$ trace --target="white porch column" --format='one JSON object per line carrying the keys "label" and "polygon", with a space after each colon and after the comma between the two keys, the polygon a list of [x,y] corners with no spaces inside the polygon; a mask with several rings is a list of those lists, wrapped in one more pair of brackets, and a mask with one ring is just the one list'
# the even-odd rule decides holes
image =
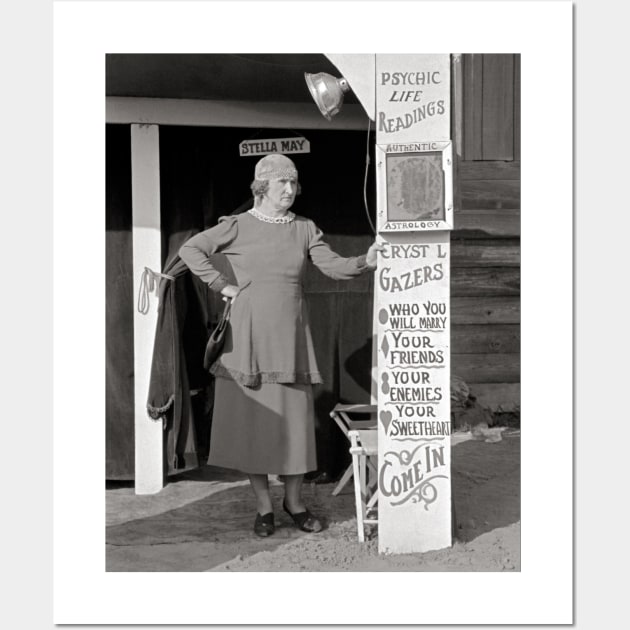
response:
{"label": "white porch column", "polygon": [[[132,209],[134,299],[139,295],[142,274],[146,266],[157,272],[161,270],[159,151],[159,126],[154,124],[131,124]],[[139,313],[134,300],[134,384],[135,416],[135,494],[155,494],[163,488],[163,423],[150,418],[146,412],[154,338],[157,320],[157,300],[153,300],[149,312],[145,314]]]}

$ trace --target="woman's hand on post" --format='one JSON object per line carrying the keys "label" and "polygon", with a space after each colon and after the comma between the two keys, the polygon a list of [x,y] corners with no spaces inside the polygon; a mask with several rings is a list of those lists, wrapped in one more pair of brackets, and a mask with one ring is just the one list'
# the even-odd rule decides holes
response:
{"label": "woman's hand on post", "polygon": [[372,245],[369,248],[366,255],[366,263],[370,268],[375,269],[377,265],[377,252],[385,252],[385,245],[374,241]]}
{"label": "woman's hand on post", "polygon": [[221,290],[221,294],[226,298],[234,300],[238,294],[239,294],[240,290],[238,286],[228,284]]}

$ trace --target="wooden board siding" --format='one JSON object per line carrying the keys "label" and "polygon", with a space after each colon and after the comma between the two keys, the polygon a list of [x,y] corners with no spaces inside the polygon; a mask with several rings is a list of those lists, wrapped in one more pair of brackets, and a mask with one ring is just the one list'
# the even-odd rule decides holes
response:
{"label": "wooden board siding", "polygon": [[521,175],[521,166],[520,161],[466,161],[460,160],[459,165],[459,177],[461,182],[466,181],[490,180],[494,179],[503,180],[513,180],[520,181]]}
{"label": "wooden board siding", "polygon": [[483,90],[482,113],[482,159],[503,160],[514,160],[514,127],[513,123],[514,115],[514,55],[504,54],[485,54],[483,58]]}
{"label": "wooden board siding", "polygon": [[462,60],[463,68],[462,76],[463,84],[463,116],[462,125],[463,131],[462,135],[463,139],[462,156],[467,160],[483,160],[482,147],[482,111],[483,89],[483,66],[482,55],[464,55]]}
{"label": "wooden board siding", "polygon": [[[517,90],[517,79],[520,83],[520,64],[518,55],[506,54],[467,54],[462,57],[462,85],[463,114],[461,123],[463,143],[461,154],[465,160],[509,160],[520,159],[520,141],[515,143],[515,116],[520,116],[520,85]],[[520,123],[517,130],[520,134]]]}
{"label": "wooden board siding", "polygon": [[520,296],[482,296],[480,297],[453,297],[451,304],[451,315],[453,324],[520,324]]}
{"label": "wooden board siding", "polygon": [[520,243],[518,239],[509,239],[453,239],[451,243],[451,268],[492,267],[520,267]]}
{"label": "wooden board siding", "polygon": [[520,55],[462,55],[455,93],[461,95],[461,103],[456,103],[454,128],[462,144],[457,148],[454,229],[451,235],[451,330],[452,372],[464,379],[480,403],[495,411],[520,411],[520,183],[521,179],[520,146]]}
{"label": "wooden board siding", "polygon": [[520,209],[474,209],[472,210],[464,210],[455,213],[455,228],[452,234],[452,238],[484,238],[493,237],[497,238],[510,237],[520,237]]}
{"label": "wooden board siding", "polygon": [[451,331],[451,351],[455,354],[520,354],[520,325],[516,324],[500,325],[466,325],[453,325]]}
{"label": "wooden board siding", "polygon": [[495,354],[482,353],[478,354],[457,354],[457,365],[453,360],[453,372],[461,377],[470,386],[476,383],[489,383],[520,382],[520,353]]}
{"label": "wooden board siding", "polygon": [[492,179],[487,180],[465,180],[460,182],[461,192],[461,199],[462,209],[516,209],[520,208],[520,180]]}
{"label": "wooden board siding", "polygon": [[511,412],[520,411],[520,383],[472,383],[470,386],[471,392],[477,399],[479,403],[491,409],[496,412]]}
{"label": "wooden board siding", "polygon": [[452,240],[461,239],[520,238],[520,162],[482,161],[459,161],[457,183],[459,204],[455,212],[455,228],[452,234]]}
{"label": "wooden board siding", "polygon": [[520,161],[521,157],[521,141],[520,137],[521,133],[521,90],[520,85],[521,71],[521,64],[520,55],[515,55],[514,60],[514,126],[514,160]]}
{"label": "wooden board siding", "polygon": [[520,296],[520,269],[509,267],[494,267],[490,268],[478,267],[471,268],[452,268],[451,273],[451,293],[452,297],[477,296],[481,297],[498,296]]}

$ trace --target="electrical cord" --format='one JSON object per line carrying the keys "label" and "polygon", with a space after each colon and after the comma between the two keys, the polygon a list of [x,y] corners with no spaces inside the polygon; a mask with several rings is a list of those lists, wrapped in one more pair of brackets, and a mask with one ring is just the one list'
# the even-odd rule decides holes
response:
{"label": "electrical cord", "polygon": [[368,116],[368,123],[366,143],[366,164],[364,182],[363,196],[364,200],[364,205],[366,213],[367,219],[374,234],[376,237],[376,230],[373,223],[369,213],[367,198],[367,183],[370,161],[370,149],[369,145],[370,133],[371,120]]}

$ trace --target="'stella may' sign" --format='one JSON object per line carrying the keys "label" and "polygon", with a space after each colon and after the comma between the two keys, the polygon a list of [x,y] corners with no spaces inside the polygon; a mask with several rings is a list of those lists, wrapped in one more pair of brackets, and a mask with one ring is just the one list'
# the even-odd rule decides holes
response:
{"label": "'stella may' sign", "polygon": [[289,138],[259,139],[253,139],[242,141],[239,145],[239,152],[240,156],[252,156],[265,155],[273,153],[291,154],[304,153],[310,153],[310,143],[305,137],[291,137]]}

